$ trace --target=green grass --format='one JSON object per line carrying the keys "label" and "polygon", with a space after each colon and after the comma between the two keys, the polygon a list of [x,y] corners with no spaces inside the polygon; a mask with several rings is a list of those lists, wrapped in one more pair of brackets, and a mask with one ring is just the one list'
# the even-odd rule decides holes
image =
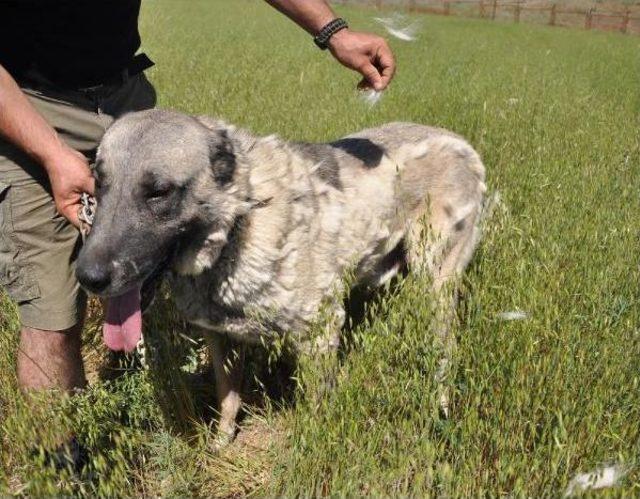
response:
{"label": "green grass", "polygon": [[[467,137],[487,163],[489,193],[501,193],[482,242],[463,282],[464,298],[460,306],[452,415],[445,421],[438,414],[433,375],[436,360],[423,278],[407,278],[398,292],[379,304],[371,320],[355,332],[355,345],[342,361],[337,388],[319,401],[315,395],[319,377],[313,364],[303,364],[296,374],[299,395],[294,403],[281,404],[278,397],[264,397],[257,381],[248,386],[249,412],[237,442],[218,456],[211,451],[211,381],[200,359],[200,347],[178,335],[188,330],[167,300],[157,306],[149,326],[151,370],[129,371],[111,381],[95,374],[103,353],[93,320],[86,334],[92,383],[87,392],[67,402],[45,401],[26,411],[15,387],[14,365],[18,323],[13,309],[4,299],[0,311],[0,492],[130,495],[352,495],[359,494],[560,496],[573,474],[608,463],[624,463],[634,467],[617,492],[631,496],[640,494],[640,293],[639,248],[640,122],[638,37],[430,16],[419,18],[424,27],[416,43],[392,42],[400,65],[395,82],[378,106],[370,110],[355,96],[356,77],[316,49],[304,33],[257,1],[145,1],[142,28],[145,49],[158,65],[149,73],[159,92],[159,105],[189,113],[215,115],[263,134],[276,133],[293,140],[327,140],[368,126],[394,120],[408,120],[449,128]],[[92,466],[80,479],[57,477],[26,451],[37,438],[46,441],[57,425],[70,425],[92,451]],[[356,28],[378,30],[370,10],[340,9]],[[259,357],[248,368],[268,386],[273,378]],[[530,314],[528,320],[503,322],[496,315],[516,308]]]}

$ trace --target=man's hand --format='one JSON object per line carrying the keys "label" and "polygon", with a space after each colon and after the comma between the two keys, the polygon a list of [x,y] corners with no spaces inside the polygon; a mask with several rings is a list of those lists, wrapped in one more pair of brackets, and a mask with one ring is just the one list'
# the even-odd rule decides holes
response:
{"label": "man's hand", "polygon": [[[341,64],[362,74],[364,78],[359,85],[360,89],[372,88],[377,91],[381,91],[385,89],[393,77],[395,70],[395,63],[393,55],[385,40],[378,36],[366,33],[353,32],[348,29],[342,29],[333,35],[328,42],[329,49],[333,55]],[[326,24],[337,17],[326,0],[267,0],[267,2],[292,19],[314,37]]]}
{"label": "man's hand", "polygon": [[78,213],[81,206],[80,198],[83,192],[94,195],[94,181],[86,158],[80,153],[66,146],[62,146],[60,152],[46,162],[44,166],[48,174],[50,181],[57,211],[75,226],[80,228],[80,222],[78,218]]}
{"label": "man's hand", "polygon": [[395,73],[395,61],[392,53],[384,38],[366,33],[353,32],[348,29],[343,29],[334,34],[329,41],[329,48],[334,57],[343,65],[360,73],[364,77],[358,86],[360,89],[372,88],[377,91],[385,90]]}

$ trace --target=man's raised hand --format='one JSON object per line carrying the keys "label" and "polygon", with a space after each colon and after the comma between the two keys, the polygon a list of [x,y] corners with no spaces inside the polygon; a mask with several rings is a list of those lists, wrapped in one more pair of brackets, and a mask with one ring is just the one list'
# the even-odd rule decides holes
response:
{"label": "man's raised hand", "polygon": [[374,34],[354,32],[347,29],[343,29],[332,36],[328,43],[331,53],[341,64],[362,74],[363,78],[358,87],[362,89],[371,88],[377,91],[382,91],[387,87],[394,75],[396,66],[393,55],[385,39]]}

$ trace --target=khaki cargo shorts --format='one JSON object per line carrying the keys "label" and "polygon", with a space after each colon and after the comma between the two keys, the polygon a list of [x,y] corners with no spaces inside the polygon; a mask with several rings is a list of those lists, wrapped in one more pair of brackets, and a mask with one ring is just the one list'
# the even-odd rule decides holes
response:
{"label": "khaki cargo shorts", "polygon": [[[68,329],[83,319],[86,298],[75,277],[75,261],[81,245],[81,239],[78,230],[56,212],[48,179],[43,169],[17,148],[0,137],[0,284],[18,305],[22,326],[57,331]],[[121,84],[100,88],[98,92],[62,91],[39,85],[35,89],[22,86],[33,105],[57,131],[60,137],[71,147],[81,152],[92,162],[98,145],[106,129],[116,117],[127,112],[152,108],[155,104],[155,91],[142,72]]]}

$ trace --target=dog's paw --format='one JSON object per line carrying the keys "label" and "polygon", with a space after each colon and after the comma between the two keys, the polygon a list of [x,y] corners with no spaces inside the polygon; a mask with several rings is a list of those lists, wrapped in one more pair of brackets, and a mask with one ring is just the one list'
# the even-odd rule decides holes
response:
{"label": "dog's paw", "polygon": [[228,447],[235,439],[235,432],[227,432],[219,430],[216,434],[211,446],[214,452],[218,452]]}

